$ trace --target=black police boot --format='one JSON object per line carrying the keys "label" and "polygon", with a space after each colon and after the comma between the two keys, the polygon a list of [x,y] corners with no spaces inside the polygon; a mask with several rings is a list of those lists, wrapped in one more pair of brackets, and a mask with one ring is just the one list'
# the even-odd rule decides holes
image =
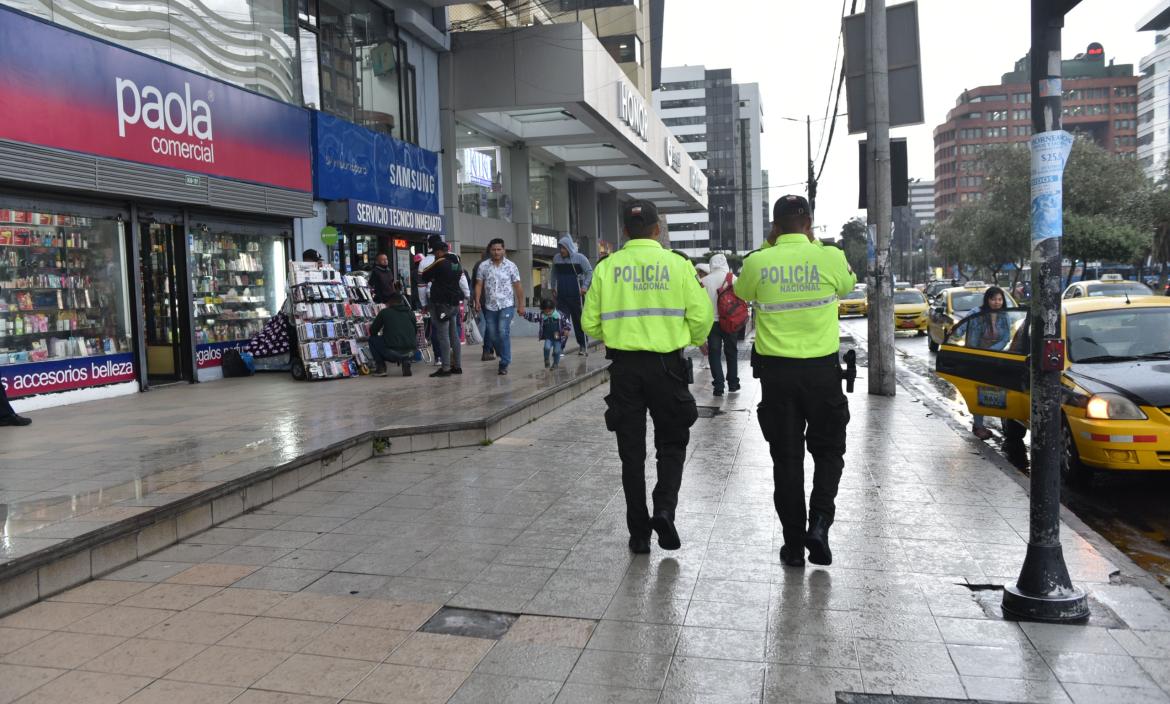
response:
{"label": "black police boot", "polygon": [[786,566],[795,567],[801,567],[805,566],[805,560],[802,547],[791,547],[787,544],[782,546],[779,553],[781,562]]}
{"label": "black police boot", "polygon": [[650,553],[650,543],[649,536],[635,537],[637,536],[631,536],[629,540],[629,548],[632,553],[637,554],[646,554]]}
{"label": "black police boot", "polygon": [[673,521],[666,512],[661,511],[655,513],[651,521],[652,528],[658,535],[658,543],[661,548],[665,550],[678,550],[681,546],[681,542]]}
{"label": "black police boot", "polygon": [[808,528],[805,540],[805,545],[809,552],[809,561],[818,565],[830,565],[832,561],[832,556],[829,544],[828,533],[832,521],[823,515],[816,512],[810,512]]}

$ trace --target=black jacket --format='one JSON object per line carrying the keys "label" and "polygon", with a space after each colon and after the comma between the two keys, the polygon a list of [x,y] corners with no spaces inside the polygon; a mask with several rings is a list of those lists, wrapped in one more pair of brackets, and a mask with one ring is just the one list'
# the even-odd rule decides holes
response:
{"label": "black jacket", "polygon": [[394,282],[393,272],[387,267],[374,266],[370,273],[370,282],[374,295],[374,301],[377,303],[386,303],[394,290],[393,286]]}
{"label": "black jacket", "polygon": [[370,331],[371,336],[380,335],[385,343],[388,349],[399,352],[414,351],[417,347],[417,332],[414,314],[409,305],[404,301],[400,300],[398,304],[384,308],[373,321]]}
{"label": "black jacket", "polygon": [[430,295],[430,301],[437,304],[456,305],[465,298],[459,285],[459,278],[464,274],[458,256],[449,253],[444,256],[435,260],[427,269],[422,272],[421,277],[424,282],[431,284]]}

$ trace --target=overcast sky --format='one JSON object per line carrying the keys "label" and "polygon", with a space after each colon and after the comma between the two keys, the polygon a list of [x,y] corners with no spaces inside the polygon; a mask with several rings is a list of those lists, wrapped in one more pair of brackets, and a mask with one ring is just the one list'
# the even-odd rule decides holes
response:
{"label": "overcast sky", "polygon": [[[840,1],[828,0],[666,0],[663,66],[703,65],[709,68],[731,68],[735,83],[759,82],[764,109],[763,165],[770,173],[769,203],[787,192],[803,194],[806,175],[805,114],[813,114],[813,148],[816,153],[823,120],[840,26]],[[1027,52],[1030,36],[1027,0],[918,0],[926,124],[892,129],[891,136],[908,138],[910,178],[933,179],[933,128],[942,123],[963,89],[995,83]],[[1156,0],[1085,0],[1067,16],[1063,40],[1065,58],[1070,58],[1095,40],[1104,46],[1107,60],[1137,65],[1154,47],[1154,33],[1136,33],[1134,25],[1154,7]],[[857,143],[861,136],[848,136],[845,118],[840,119],[818,190],[817,223],[836,235],[847,218],[865,213],[857,210]],[[865,0],[858,1],[858,11],[864,10]],[[846,109],[842,94],[841,113]]]}

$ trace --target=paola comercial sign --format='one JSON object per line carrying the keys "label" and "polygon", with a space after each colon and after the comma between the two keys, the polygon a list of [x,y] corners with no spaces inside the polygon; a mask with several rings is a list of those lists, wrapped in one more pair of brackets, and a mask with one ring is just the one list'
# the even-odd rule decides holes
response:
{"label": "paola comercial sign", "polygon": [[96,39],[0,6],[0,138],[15,141],[307,192],[311,190],[308,111]]}

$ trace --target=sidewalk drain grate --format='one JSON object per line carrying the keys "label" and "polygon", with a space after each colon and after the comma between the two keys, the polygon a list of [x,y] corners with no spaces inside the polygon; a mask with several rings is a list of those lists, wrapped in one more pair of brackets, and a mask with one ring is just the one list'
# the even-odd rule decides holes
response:
{"label": "sidewalk drain grate", "polygon": [[703,418],[713,418],[721,413],[721,411],[718,407],[712,406],[705,406],[697,405],[698,417]]}
{"label": "sidewalk drain grate", "polygon": [[943,698],[886,694],[863,694],[848,692],[836,692],[836,704],[953,704],[958,701],[967,704],[1022,704],[1018,702],[980,700]]}
{"label": "sidewalk drain grate", "polygon": [[464,636],[498,640],[503,637],[518,619],[517,614],[448,607],[443,607],[420,628],[421,632]]}

